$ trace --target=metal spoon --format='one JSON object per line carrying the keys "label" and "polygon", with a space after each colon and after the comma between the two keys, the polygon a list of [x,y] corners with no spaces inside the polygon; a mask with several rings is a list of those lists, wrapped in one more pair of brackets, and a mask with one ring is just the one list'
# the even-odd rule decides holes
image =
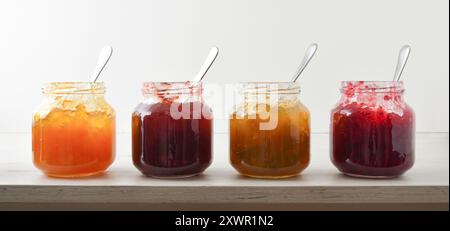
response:
{"label": "metal spoon", "polygon": [[218,55],[219,51],[220,50],[216,47],[212,47],[207,57],[200,70],[193,80],[193,85],[195,85],[200,82],[206,74],[214,62]]}
{"label": "metal spoon", "polygon": [[412,48],[408,45],[404,45],[400,50],[398,58],[397,66],[396,67],[394,76],[393,81],[399,81],[402,73],[407,62],[411,49]]}
{"label": "metal spoon", "polygon": [[[190,84],[190,87],[194,88],[195,87],[196,87],[198,83],[200,83],[203,78],[206,74],[214,62],[218,55],[219,51],[218,47],[212,47],[209,53],[200,70]],[[188,98],[181,102],[185,103],[189,100],[189,96]]]}
{"label": "metal spoon", "polygon": [[308,47],[308,48],[302,61],[291,81],[291,82],[295,82],[299,77],[306,67],[314,55],[317,50],[318,46],[315,42]]}
{"label": "metal spoon", "polygon": [[108,62],[112,54],[113,50],[111,46],[105,46],[101,51],[98,60],[97,65],[91,79],[94,84],[97,80],[99,76]]}

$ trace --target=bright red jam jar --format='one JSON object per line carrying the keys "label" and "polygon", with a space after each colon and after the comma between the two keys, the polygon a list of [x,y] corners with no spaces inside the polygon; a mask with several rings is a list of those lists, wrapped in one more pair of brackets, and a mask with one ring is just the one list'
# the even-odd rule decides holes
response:
{"label": "bright red jam jar", "polygon": [[403,97],[403,82],[385,81],[343,81],[341,90],[342,96],[336,107],[331,111],[330,153],[333,164],[343,173],[350,176],[370,178],[390,178],[400,176],[414,165],[415,140],[415,124],[414,113],[411,107],[406,104]]}
{"label": "bright red jam jar", "polygon": [[212,163],[212,149],[213,129],[211,109],[205,103],[202,96],[202,83],[193,84],[189,82],[149,82],[143,84],[144,101],[137,106],[132,116],[132,151],[133,163],[144,175],[159,178],[182,178],[197,175],[203,172]]}

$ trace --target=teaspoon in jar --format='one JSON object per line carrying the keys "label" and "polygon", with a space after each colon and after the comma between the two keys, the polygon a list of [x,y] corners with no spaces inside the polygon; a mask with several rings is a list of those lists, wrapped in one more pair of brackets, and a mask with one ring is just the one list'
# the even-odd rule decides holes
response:
{"label": "teaspoon in jar", "polygon": [[402,73],[407,62],[411,49],[412,48],[408,45],[404,45],[401,49],[399,53],[397,65],[396,67],[394,76],[393,81],[399,81]]}
{"label": "teaspoon in jar", "polygon": [[[191,88],[195,87],[198,83],[202,82],[201,81],[209,70],[212,65],[216,59],[218,55],[219,51],[218,47],[212,47],[209,53],[200,70],[198,73],[192,81],[190,86]],[[185,103],[190,99],[188,98],[181,102]]]}
{"label": "teaspoon in jar", "polygon": [[309,46],[301,63],[291,81],[291,82],[295,82],[299,77],[309,63],[311,59],[312,59],[318,48],[318,44],[314,43]]}
{"label": "teaspoon in jar", "polygon": [[212,47],[208,55],[201,68],[199,72],[195,77],[192,82],[193,82],[193,86],[194,86],[202,80],[214,62],[218,55],[219,51],[218,47]]}
{"label": "teaspoon in jar", "polygon": [[97,65],[93,74],[91,78],[93,83],[95,83],[106,65],[111,57],[113,52],[113,48],[110,46],[106,46],[101,50],[97,63]]}

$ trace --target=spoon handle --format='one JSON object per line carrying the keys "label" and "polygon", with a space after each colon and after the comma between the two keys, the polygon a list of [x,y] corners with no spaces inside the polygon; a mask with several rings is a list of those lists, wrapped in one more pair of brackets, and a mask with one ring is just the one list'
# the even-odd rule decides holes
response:
{"label": "spoon handle", "polygon": [[301,64],[298,68],[296,72],[291,81],[291,82],[295,82],[299,77],[306,67],[310,61],[313,57],[317,50],[318,46],[316,43],[314,43],[310,45],[307,50]]}
{"label": "spoon handle", "polygon": [[96,82],[99,76],[108,62],[111,57],[113,50],[111,46],[106,46],[101,50],[97,63],[97,65],[93,74],[91,78],[92,82]]}
{"label": "spoon handle", "polygon": [[196,83],[200,82],[206,74],[217,57],[219,52],[219,49],[216,47],[212,47],[207,57],[200,70],[194,79],[193,82]]}
{"label": "spoon handle", "polygon": [[399,81],[402,73],[407,62],[411,49],[412,48],[408,45],[404,45],[400,50],[394,76],[393,81]]}

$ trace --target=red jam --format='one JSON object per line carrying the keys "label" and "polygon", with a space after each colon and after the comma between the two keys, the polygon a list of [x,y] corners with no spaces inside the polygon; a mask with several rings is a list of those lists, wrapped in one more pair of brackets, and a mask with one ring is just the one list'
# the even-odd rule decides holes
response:
{"label": "red jam", "polygon": [[342,98],[331,114],[331,132],[330,136],[331,150],[331,159],[334,165],[343,173],[351,176],[375,178],[387,178],[399,176],[412,167],[414,162],[415,141],[414,137],[415,129],[414,112],[403,100],[403,82],[342,82]]}
{"label": "red jam", "polygon": [[[149,94],[148,90],[153,92],[147,100],[138,105],[132,117],[132,131],[133,135],[132,152],[134,165],[145,175],[149,176],[167,178],[176,178],[196,175],[201,173],[211,164],[212,158],[212,119],[204,114],[194,113],[194,108],[202,108],[203,112],[211,113],[209,107],[202,102],[201,97],[191,97],[199,94],[186,88],[180,83],[174,84],[166,83],[152,86],[150,90],[144,87],[144,94]],[[182,111],[182,107],[189,108],[189,118],[174,118],[171,114],[171,107],[174,107]],[[192,98],[186,100],[187,95]]]}

